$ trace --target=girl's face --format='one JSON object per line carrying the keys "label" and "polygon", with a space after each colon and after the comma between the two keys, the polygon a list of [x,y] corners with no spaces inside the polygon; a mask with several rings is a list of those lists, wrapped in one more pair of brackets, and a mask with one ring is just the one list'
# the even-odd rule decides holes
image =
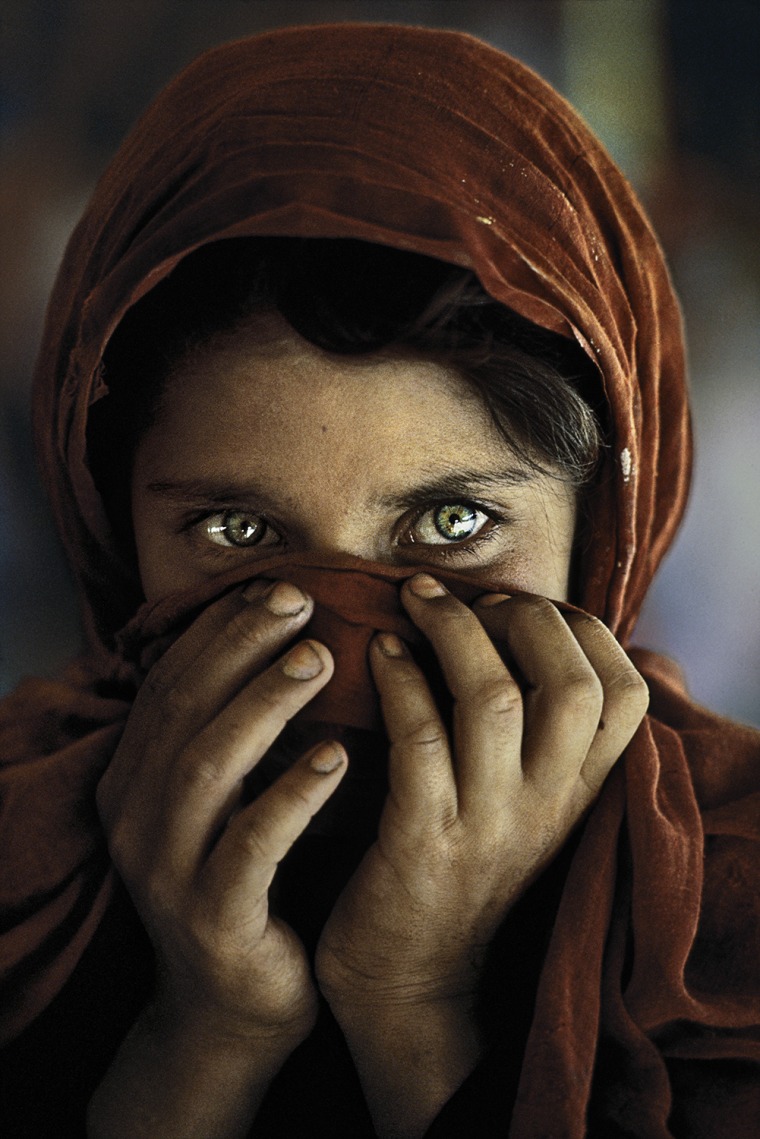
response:
{"label": "girl's face", "polygon": [[278,552],[348,554],[384,563],[425,565],[433,572],[447,568],[481,576],[494,586],[513,587],[566,601],[576,517],[576,491],[561,481],[525,467],[505,443],[477,394],[454,368],[410,355],[343,357],[325,354],[300,338],[279,316],[262,313],[240,330],[195,354],[168,380],[156,418],[137,448],[132,485],[133,522],[143,589],[148,601],[197,584],[241,563],[255,571],[257,561]]}

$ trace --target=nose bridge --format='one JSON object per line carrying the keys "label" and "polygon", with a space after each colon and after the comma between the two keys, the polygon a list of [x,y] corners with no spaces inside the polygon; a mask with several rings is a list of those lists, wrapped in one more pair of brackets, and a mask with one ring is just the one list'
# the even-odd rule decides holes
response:
{"label": "nose bridge", "polygon": [[352,470],[332,465],[329,472],[322,468],[318,476],[305,480],[298,495],[290,505],[291,532],[288,536],[288,545],[304,552],[319,554],[348,554],[378,561],[389,560],[390,522],[368,503],[359,472],[355,465]]}
{"label": "nose bridge", "polygon": [[346,554],[378,561],[389,560],[389,535],[383,533],[379,522],[370,512],[359,509],[342,509],[338,507],[332,510],[328,507],[313,511],[309,517],[301,521],[298,543],[305,552],[331,555]]}

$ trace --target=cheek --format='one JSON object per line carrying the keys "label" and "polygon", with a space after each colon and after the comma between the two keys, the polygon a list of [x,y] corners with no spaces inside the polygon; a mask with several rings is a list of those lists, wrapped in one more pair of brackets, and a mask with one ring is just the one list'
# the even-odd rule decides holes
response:
{"label": "cheek", "polygon": [[138,546],[138,569],[143,593],[145,600],[151,602],[159,600],[174,592],[190,589],[201,584],[209,578],[210,574],[200,571],[198,565],[191,559],[174,543],[159,540],[155,542],[149,541]]}
{"label": "cheek", "polygon": [[513,555],[502,568],[506,584],[559,601],[570,601],[572,567],[577,511],[576,495],[565,490],[543,496],[529,513],[529,518],[521,524],[515,543]]}
{"label": "cheek", "polygon": [[140,503],[133,503],[132,517],[134,537],[137,554],[139,575],[146,600],[152,601],[170,591],[169,582],[175,578],[175,568],[172,556],[172,543],[168,541],[166,536],[148,510],[143,508]]}
{"label": "cheek", "polygon": [[155,601],[174,591],[192,587],[205,579],[193,559],[188,558],[175,522],[167,520],[154,505],[142,499],[138,494],[133,499],[132,520],[139,575],[144,596],[147,601]]}
{"label": "cheek", "polygon": [[547,597],[555,601],[570,601],[570,559],[555,558],[551,554],[531,549],[501,560],[499,564],[491,567],[483,573],[484,578],[499,591],[508,592],[512,589]]}
{"label": "cheek", "polygon": [[577,496],[573,493],[571,501],[563,500],[555,510],[549,513],[550,527],[545,534],[542,560],[550,580],[544,594],[556,600],[570,601],[571,586],[578,513]]}

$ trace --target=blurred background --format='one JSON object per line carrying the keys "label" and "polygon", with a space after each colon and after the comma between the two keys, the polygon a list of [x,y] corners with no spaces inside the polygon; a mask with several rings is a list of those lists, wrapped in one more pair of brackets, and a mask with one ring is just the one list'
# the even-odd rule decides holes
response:
{"label": "blurred background", "polygon": [[457,0],[0,0],[0,682],[0,694],[24,675],[55,672],[80,645],[76,603],[34,469],[29,430],[28,391],[46,300],[63,247],[96,179],[132,122],[159,88],[192,57],[212,44],[286,24],[356,20],[418,24],[463,29],[523,59],[563,92],[596,130],[638,189],[664,243],[683,304],[690,349],[697,448],[696,480],[686,524],[650,595],[635,640],[679,659],[694,697],[718,711],[760,726],[760,122],[760,3],[749,0]]}

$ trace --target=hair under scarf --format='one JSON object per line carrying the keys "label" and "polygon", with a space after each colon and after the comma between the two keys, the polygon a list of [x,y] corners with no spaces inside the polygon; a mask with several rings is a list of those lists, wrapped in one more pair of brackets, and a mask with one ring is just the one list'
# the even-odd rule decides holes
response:
{"label": "hair under scarf", "polygon": [[[83,592],[91,662],[61,682],[23,686],[0,719],[5,799],[0,826],[12,869],[5,885],[6,930],[0,941],[7,977],[4,1034],[18,1033],[55,995],[72,972],[109,902],[112,878],[93,803],[95,785],[116,744],[139,673],[139,652],[125,663],[125,645],[161,636],[199,601],[185,598],[138,616],[126,641],[115,634],[133,616],[141,598],[133,569],[119,558],[87,466],[85,433],[89,406],[107,391],[100,364],[106,342],[126,310],[199,245],[231,236],[352,237],[421,253],[472,269],[492,297],[546,328],[574,338],[598,365],[612,425],[612,443],[591,506],[591,537],[582,568],[578,601],[627,643],[647,587],[684,511],[691,456],[680,315],[659,246],[627,182],[569,105],[525,66],[465,34],[408,27],[336,25],[282,30],[210,50],[177,77],[144,114],[108,168],[70,242],[49,309],[33,397],[38,448],[60,531]],[[652,713],[615,769],[586,823],[568,872],[541,976],[514,1109],[503,1130],[515,1139],[585,1135],[590,1103],[606,1136],[749,1136],[754,1101],[743,1073],[756,1061],[758,891],[734,895],[725,883],[756,881],[757,798],[750,798],[758,749],[756,736],[692,708],[665,666],[643,654],[636,658],[653,689]]]}

